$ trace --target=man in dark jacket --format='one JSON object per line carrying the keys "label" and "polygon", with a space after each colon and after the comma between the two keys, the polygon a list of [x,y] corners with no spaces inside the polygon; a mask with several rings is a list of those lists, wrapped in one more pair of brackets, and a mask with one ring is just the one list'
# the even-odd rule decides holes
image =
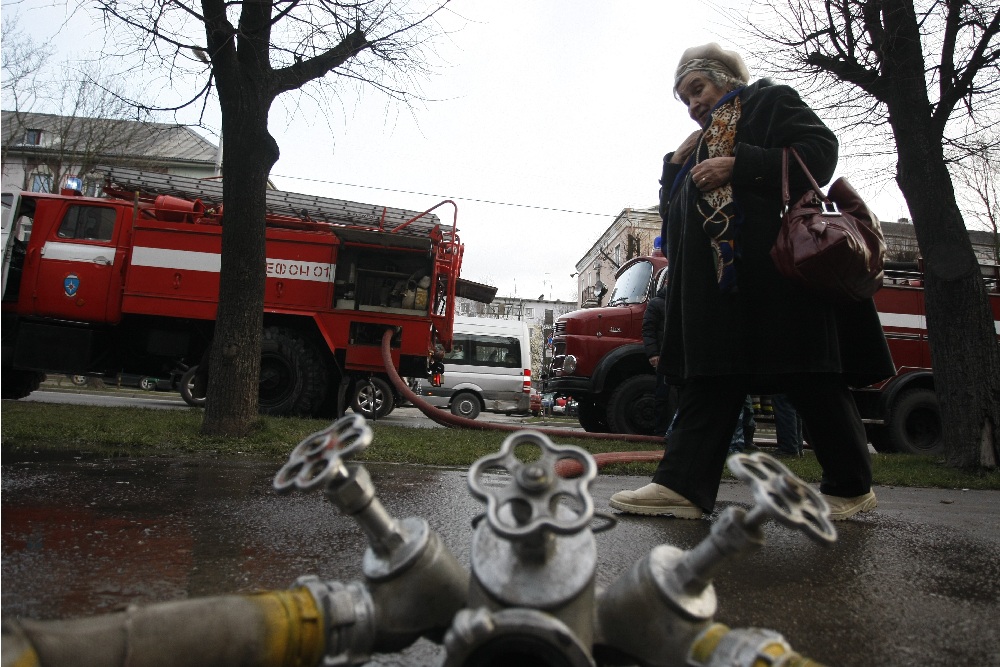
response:
{"label": "man in dark jacket", "polygon": [[[643,319],[642,332],[644,349],[651,365],[654,369],[658,367],[661,351],[664,326],[665,301],[666,287],[665,283],[660,286],[655,296],[647,304]],[[670,388],[664,375],[657,370],[656,374],[654,435],[665,436],[672,416],[670,409]]]}

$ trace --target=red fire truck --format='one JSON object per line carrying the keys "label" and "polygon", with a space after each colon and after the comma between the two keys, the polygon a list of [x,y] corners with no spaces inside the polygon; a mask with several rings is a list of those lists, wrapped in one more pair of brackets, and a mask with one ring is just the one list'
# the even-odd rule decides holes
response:
{"label": "red fire truck", "polygon": [[[653,428],[655,376],[641,345],[641,326],[646,304],[666,275],[666,258],[658,256],[632,258],[617,272],[615,286],[604,307],[577,310],[560,317],[554,325],[554,354],[544,389],[578,399],[579,420],[587,431],[650,434]],[[874,297],[898,374],[879,385],[855,389],[854,396],[874,447],[880,451],[898,451],[912,453],[936,453],[942,448],[941,424],[935,395],[924,311],[922,275],[917,264],[887,264],[884,286]],[[988,265],[982,267],[998,332],[1000,337],[1000,266]]]}
{"label": "red fire truck", "polygon": [[[21,398],[37,388],[45,373],[109,375],[125,372],[159,377],[202,360],[212,340],[218,299],[222,225],[225,219],[221,182],[108,167],[103,198],[89,198],[65,189],[61,194],[19,193],[5,212],[3,276],[3,397]],[[362,388],[381,390],[380,415],[391,409],[393,397],[381,362],[380,343],[386,327],[394,329],[392,357],[401,376],[427,377],[438,345],[450,350],[455,299],[463,252],[457,233],[457,208],[449,200],[423,213],[271,190],[267,192],[266,277],[259,409],[268,415],[330,415]],[[434,210],[447,203],[454,216],[451,225],[442,225]]]}

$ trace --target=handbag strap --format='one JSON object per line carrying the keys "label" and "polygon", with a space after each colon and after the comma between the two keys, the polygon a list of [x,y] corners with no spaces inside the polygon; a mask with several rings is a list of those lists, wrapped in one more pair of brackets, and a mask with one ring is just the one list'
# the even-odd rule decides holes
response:
{"label": "handbag strap", "polygon": [[787,210],[790,203],[790,194],[788,176],[788,154],[791,153],[798,163],[803,172],[809,181],[812,188],[820,199],[825,202],[829,201],[827,197],[823,192],[795,148],[790,146],[783,148],[782,161],[782,193],[784,209]]}

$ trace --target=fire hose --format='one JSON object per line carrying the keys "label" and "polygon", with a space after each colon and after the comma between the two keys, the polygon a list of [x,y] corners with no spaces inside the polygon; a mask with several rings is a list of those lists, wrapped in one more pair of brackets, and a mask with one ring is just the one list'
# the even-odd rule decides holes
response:
{"label": "fire hose", "polygon": [[[513,432],[523,430],[523,426],[490,422],[484,422],[457,416],[432,406],[415,394],[397,372],[391,356],[391,340],[394,333],[393,329],[387,329],[383,336],[381,349],[383,362],[387,373],[396,390],[431,420],[446,427]],[[531,429],[549,436],[650,443],[663,444],[663,437],[657,436],[582,432],[572,429],[542,427]],[[657,462],[662,458],[663,450],[654,451],[610,452],[592,454],[599,468],[612,463]],[[579,468],[573,461],[564,461],[557,469],[560,475],[571,476],[580,472]]]}

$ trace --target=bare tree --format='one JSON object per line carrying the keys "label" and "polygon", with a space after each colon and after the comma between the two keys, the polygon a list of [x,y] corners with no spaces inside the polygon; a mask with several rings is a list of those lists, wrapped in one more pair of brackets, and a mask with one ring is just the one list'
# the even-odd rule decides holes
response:
{"label": "bare tree", "polygon": [[962,163],[964,168],[960,169],[953,169],[955,179],[962,186],[960,190],[961,197],[970,211],[977,213],[980,221],[993,236],[993,250],[992,261],[1000,265],[1000,147],[991,149],[985,149]]}
{"label": "bare tree", "polygon": [[[987,295],[949,173],[949,166],[997,147],[995,128],[1000,116],[1000,4],[994,0],[926,0],[777,0],[763,4],[770,16],[766,24],[743,18],[760,39],[755,55],[775,71],[788,75],[836,110],[841,123],[855,127],[853,139],[865,135],[877,141],[887,129],[897,158],[895,178],[908,206],[925,266],[925,302],[936,390],[941,408],[948,464],[957,467],[996,467],[1000,452],[1000,353]],[[892,153],[869,143],[870,153]],[[844,150],[866,149],[860,142]]]}
{"label": "bare tree", "polygon": [[[24,160],[24,190],[29,188],[30,173],[45,173],[49,179],[52,191],[57,191],[66,177],[77,176],[82,180],[91,175],[87,182],[91,189],[87,194],[97,194],[102,180],[93,174],[98,165],[111,163],[141,168],[152,164],[149,149],[156,144],[158,136],[165,128],[161,125],[135,122],[135,109],[128,106],[121,96],[95,83],[101,79],[98,73],[82,74],[81,78],[52,82],[53,99],[45,108],[51,109],[52,113],[16,111],[5,113],[3,136],[6,163],[11,152],[17,151]],[[20,140],[30,131],[40,132],[38,143],[34,144]]]}
{"label": "bare tree", "polygon": [[[21,31],[16,16],[12,17],[8,15],[3,18],[0,40],[2,47],[2,87],[3,105],[16,112],[29,111],[34,107],[40,87],[38,81],[42,71],[52,52],[51,47],[39,44]],[[8,147],[12,145],[19,129],[6,123],[3,128],[3,162],[7,163],[8,159],[7,155]]]}
{"label": "bare tree", "polygon": [[24,34],[21,30],[16,16],[4,15],[0,37],[2,44],[2,68],[3,74],[2,91],[5,105],[10,104],[14,110],[30,110],[33,106],[39,89],[38,79],[53,51],[51,46],[36,43],[30,36]]}
{"label": "bare tree", "polygon": [[147,68],[165,78],[165,88],[175,90],[184,85],[194,93],[178,102],[174,109],[203,105],[217,93],[222,117],[225,224],[223,228],[219,302],[210,361],[211,370],[202,433],[240,436],[247,433],[256,419],[265,280],[265,191],[268,174],[280,155],[277,143],[268,131],[268,115],[273,101],[282,94],[303,90],[321,100],[331,89],[318,85],[330,73],[339,82],[371,86],[404,103],[415,95],[417,79],[425,74],[430,41],[439,31],[434,17],[447,2],[428,4],[389,0],[330,2],[323,0],[249,0],[239,3],[209,0],[97,0],[109,26],[115,24],[116,44],[124,44],[122,32],[130,32],[135,39],[129,46]]}
{"label": "bare tree", "polygon": [[[31,173],[41,173],[48,178],[51,190],[58,190],[66,176],[86,177],[100,164],[110,162],[140,167],[148,164],[148,149],[162,128],[138,122],[136,109],[125,101],[126,94],[122,87],[108,81],[96,63],[66,62],[57,67],[49,65],[51,48],[37,43],[19,31],[16,19],[5,18],[3,25],[3,94],[5,107],[3,133],[3,161],[6,166],[15,152],[24,162],[22,189],[29,189]],[[35,142],[25,141],[25,134],[33,131],[40,134]]]}

